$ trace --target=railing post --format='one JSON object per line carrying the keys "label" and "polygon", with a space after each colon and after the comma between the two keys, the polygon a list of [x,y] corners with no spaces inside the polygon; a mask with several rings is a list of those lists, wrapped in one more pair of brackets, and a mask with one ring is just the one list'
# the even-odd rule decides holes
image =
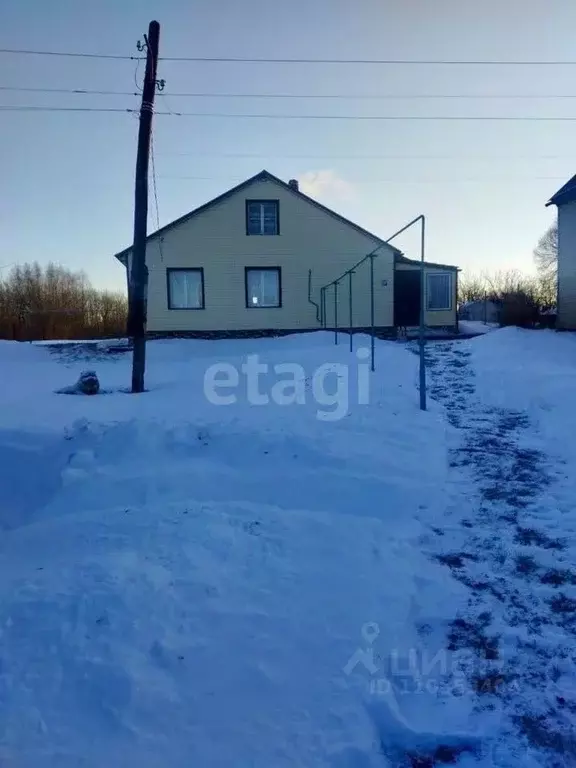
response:
{"label": "railing post", "polygon": [[334,284],[334,315],[335,337],[335,344],[338,345],[338,280]]}
{"label": "railing post", "polygon": [[334,285],[334,318],[335,344],[338,344],[338,284],[347,274],[349,278],[349,316],[350,350],[353,351],[353,297],[352,293],[353,275],[356,269],[363,265],[366,260],[370,258],[370,323],[371,345],[371,370],[375,372],[375,299],[374,276],[374,259],[382,245],[387,244],[419,222],[421,223],[420,307],[420,331],[419,335],[420,357],[420,406],[422,410],[426,410],[426,395],[425,344],[426,295],[425,272],[425,215],[420,215],[401,228],[379,246],[372,252],[367,254],[336,280],[321,288],[321,311],[323,327],[327,327],[326,291]]}
{"label": "railing post", "polygon": [[371,372],[375,371],[375,318],[374,295],[374,255],[370,255],[370,310],[371,332]]}
{"label": "railing post", "polygon": [[353,272],[352,269],[349,273],[349,327],[350,325],[349,331],[350,339],[349,344],[350,352],[354,351],[353,350],[353,307],[352,286],[352,282]]}

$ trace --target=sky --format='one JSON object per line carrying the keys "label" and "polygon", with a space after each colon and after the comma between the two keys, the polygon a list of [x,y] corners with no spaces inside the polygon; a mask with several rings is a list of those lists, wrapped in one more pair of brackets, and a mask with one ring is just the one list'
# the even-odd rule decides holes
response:
{"label": "sky", "polygon": [[[576,122],[390,120],[197,117],[156,114],[153,123],[159,221],[162,226],[264,168],[283,179],[298,178],[304,191],[384,239],[422,212],[428,218],[427,259],[459,266],[468,274],[510,269],[533,271],[532,248],[556,215],[545,201],[575,172]],[[136,44],[154,17],[161,23],[160,56],[363,59],[575,61],[576,4],[563,0],[486,0],[482,4],[455,0],[296,0],[285,4],[268,0],[179,0],[82,3],[71,0],[4,0],[0,7],[0,47],[137,56]],[[160,61],[158,76],[166,80],[165,95],[156,98],[159,112],[355,116],[576,116],[576,65],[519,66],[230,63]],[[12,263],[55,261],[73,270],[84,270],[97,287],[124,290],[125,272],[112,256],[132,242],[133,188],[138,119],[134,113],[3,112],[0,122],[0,275]],[[134,61],[0,54],[0,87],[116,90],[133,94],[142,82],[143,66]],[[138,96],[58,94],[0,90],[0,105],[138,108]],[[178,97],[176,93],[309,95],[316,98]],[[419,258],[417,232],[396,242],[407,256]],[[156,228],[156,208],[151,188],[149,231]],[[390,99],[317,98],[325,96],[395,96]],[[422,95],[451,95],[459,98],[430,99]]]}

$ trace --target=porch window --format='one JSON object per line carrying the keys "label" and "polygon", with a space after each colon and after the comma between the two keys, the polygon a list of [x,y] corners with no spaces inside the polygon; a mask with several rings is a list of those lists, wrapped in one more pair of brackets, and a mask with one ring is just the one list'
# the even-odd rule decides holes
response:
{"label": "porch window", "polygon": [[432,273],[427,275],[427,310],[452,310],[452,276],[448,273]]}

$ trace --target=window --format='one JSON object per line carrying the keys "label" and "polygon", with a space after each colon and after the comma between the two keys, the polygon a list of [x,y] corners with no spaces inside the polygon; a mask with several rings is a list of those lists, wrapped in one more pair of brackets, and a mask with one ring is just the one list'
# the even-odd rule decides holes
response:
{"label": "window", "polygon": [[202,268],[193,269],[175,268],[168,268],[167,274],[168,309],[174,310],[181,309],[185,310],[196,309],[204,309],[204,277]]}
{"label": "window", "polygon": [[281,307],[281,272],[280,268],[246,268],[245,273],[246,304],[247,308],[266,308]]}
{"label": "window", "polygon": [[427,310],[452,310],[452,282],[450,273],[433,273],[427,275]]}
{"label": "window", "polygon": [[279,205],[277,200],[246,200],[246,227],[247,235],[279,235]]}

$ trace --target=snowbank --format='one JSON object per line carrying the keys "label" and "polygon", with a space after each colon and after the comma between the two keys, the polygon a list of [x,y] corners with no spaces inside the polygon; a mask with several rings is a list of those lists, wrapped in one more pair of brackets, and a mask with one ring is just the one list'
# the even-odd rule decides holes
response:
{"label": "snowbank", "polygon": [[476,373],[477,390],[484,402],[497,406],[508,407],[525,410],[538,426],[547,440],[556,444],[556,448],[566,455],[576,459],[576,447],[572,449],[576,432],[576,409],[574,405],[574,393],[576,389],[576,335],[568,333],[560,333],[549,330],[525,330],[517,328],[506,328],[470,342]]}
{"label": "snowbank", "polygon": [[[465,597],[463,588],[424,554],[432,528],[458,494],[448,482],[446,428],[439,407],[423,414],[418,410],[416,357],[400,345],[380,341],[368,405],[359,404],[359,358],[322,333],[276,339],[233,341],[161,341],[148,344],[148,393],[132,397],[119,390],[129,384],[129,357],[100,360],[93,365],[109,395],[74,399],[53,394],[86,367],[87,359],[71,360],[35,346],[0,345],[0,366],[9,373],[0,382],[0,522],[5,529],[0,544],[0,711],[4,727],[0,757],[21,766],[276,766],[381,766],[383,758],[374,719],[381,720],[382,705],[404,738],[416,743],[424,731],[429,742],[466,729],[472,703],[408,689],[399,701],[375,702],[371,683],[386,680],[386,659],[396,656],[404,665],[411,651],[442,647],[445,624]],[[213,405],[205,395],[205,371],[217,362],[240,370],[248,354],[258,354],[263,364],[294,363],[303,368],[305,401],[302,405],[255,405],[244,382],[233,405]],[[310,383],[319,365],[349,365],[347,405],[342,419],[327,422],[318,416],[332,407],[315,401]],[[276,375],[272,370],[260,380],[261,392],[270,392]]]}
{"label": "snowbank", "polygon": [[481,321],[463,320],[459,320],[458,325],[460,333],[471,335],[484,335],[499,328],[498,324],[490,323],[485,323]]}
{"label": "snowbank", "polygon": [[5,375],[10,372],[5,366],[15,363],[36,362],[46,361],[46,356],[43,350],[36,348],[36,345],[30,343],[13,341],[0,339],[0,364]]}

